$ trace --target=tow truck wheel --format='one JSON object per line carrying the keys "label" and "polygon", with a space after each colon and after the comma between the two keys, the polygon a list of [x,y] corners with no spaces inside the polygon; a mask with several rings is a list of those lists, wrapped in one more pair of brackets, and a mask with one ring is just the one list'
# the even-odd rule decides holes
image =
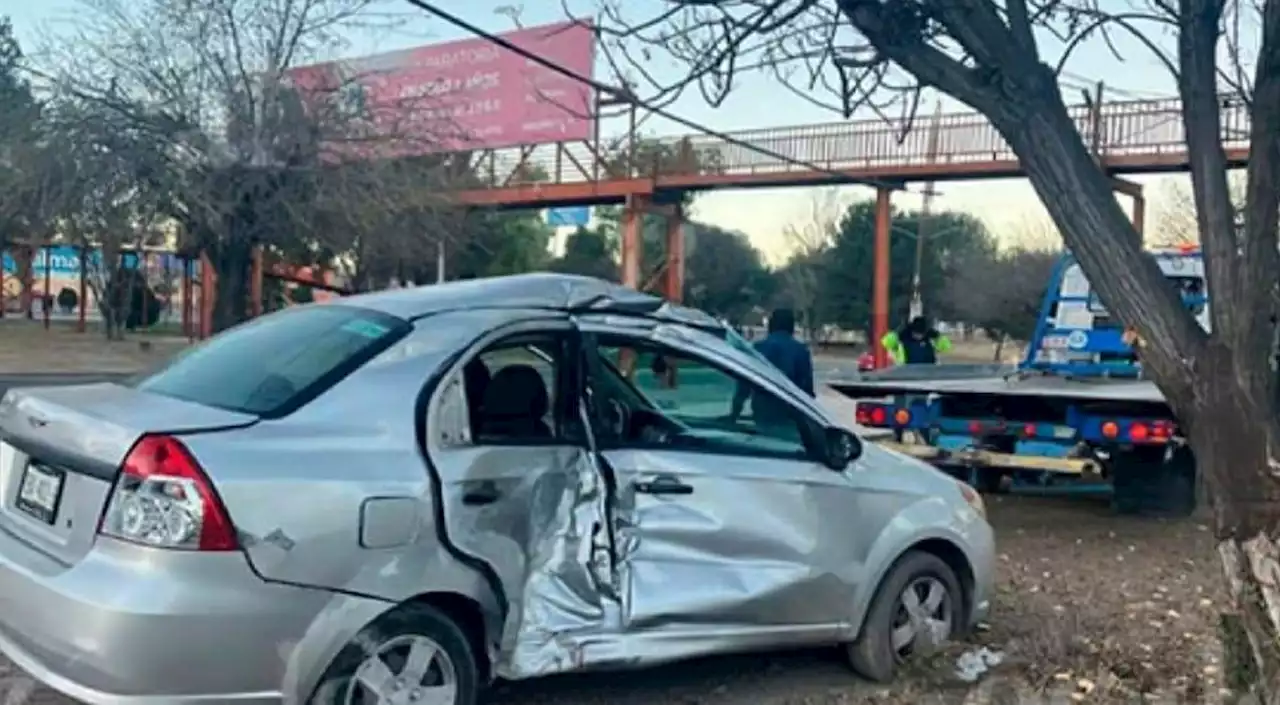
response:
{"label": "tow truck wheel", "polygon": [[1007,486],[1005,482],[1005,473],[1001,470],[990,468],[975,468],[972,473],[976,489],[983,494],[998,494],[1007,492]]}
{"label": "tow truck wheel", "polygon": [[1113,452],[1110,471],[1113,489],[1112,507],[1117,513],[1142,516],[1175,517],[1189,516],[1196,508],[1196,474],[1194,456],[1187,446],[1182,445],[1167,449],[1137,449]]}

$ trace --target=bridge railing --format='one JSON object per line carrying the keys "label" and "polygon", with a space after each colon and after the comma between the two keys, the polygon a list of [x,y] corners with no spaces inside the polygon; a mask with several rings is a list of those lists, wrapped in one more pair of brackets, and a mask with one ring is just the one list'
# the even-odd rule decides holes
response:
{"label": "bridge railing", "polygon": [[[732,132],[730,137],[790,158],[786,160],[725,140],[705,135],[663,138],[653,141],[641,141],[633,153],[624,139],[601,145],[585,141],[531,146],[482,153],[479,165],[486,181],[497,187],[532,182],[563,183],[700,174],[743,175],[792,174],[812,171],[808,163],[825,170],[859,170],[991,162],[1016,163],[1016,156],[984,116],[970,112],[939,115],[937,154],[930,153],[929,143],[934,117],[921,115],[904,137],[900,128],[877,119]],[[1096,136],[1102,157],[1134,157],[1184,153],[1185,137],[1178,98],[1104,103]],[[1222,140],[1228,149],[1248,146],[1249,118],[1247,109],[1237,98],[1222,98]],[[1068,109],[1087,145],[1094,141],[1093,117],[1087,105]]]}

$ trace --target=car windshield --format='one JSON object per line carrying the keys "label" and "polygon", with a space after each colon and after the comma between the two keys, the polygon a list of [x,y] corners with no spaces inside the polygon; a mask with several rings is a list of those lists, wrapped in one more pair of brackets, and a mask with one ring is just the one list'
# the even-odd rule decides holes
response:
{"label": "car windshield", "polygon": [[314,398],[405,335],[411,326],[401,319],[375,311],[344,305],[310,305],[266,316],[229,330],[180,356],[158,370],[133,381],[133,385],[140,390],[210,406],[269,418],[285,415]]}

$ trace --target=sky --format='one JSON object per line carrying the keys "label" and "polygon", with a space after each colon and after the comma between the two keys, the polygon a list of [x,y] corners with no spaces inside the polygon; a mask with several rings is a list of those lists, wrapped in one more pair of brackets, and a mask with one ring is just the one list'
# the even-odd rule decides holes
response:
{"label": "sky", "polygon": [[[803,229],[813,223],[815,210],[830,213],[832,205],[873,196],[868,189],[853,186],[821,189],[794,188],[721,191],[700,195],[694,203],[693,218],[745,233],[773,264],[783,261],[793,241],[784,234],[788,228]],[[771,76],[756,72],[743,77],[725,102],[718,107],[708,106],[695,90],[666,107],[681,116],[720,131],[840,122],[842,117],[798,98]],[[1064,80],[1071,102],[1079,102],[1080,88],[1105,80],[1104,96],[1119,100],[1174,96],[1174,84],[1163,66],[1134,40],[1117,39],[1123,63],[1100,42],[1086,42],[1065,66]],[[982,219],[1006,245],[1041,236],[1050,228],[1040,202],[1025,180],[1015,179],[939,183],[933,208],[966,211]],[[344,55],[349,57],[466,37],[464,33],[395,0],[386,0],[405,14],[406,22],[393,32],[351,34]],[[23,47],[37,48],[42,38],[64,30],[81,5],[75,0],[44,0],[10,5],[0,12],[10,14]],[[440,7],[490,31],[499,32],[515,28],[507,11],[512,5],[501,0],[437,0]],[[1148,202],[1147,227],[1158,227],[1160,212],[1176,207],[1176,194],[1186,186],[1182,176],[1134,177],[1146,186]],[[559,0],[542,0],[519,9],[519,18],[525,26],[562,21],[567,13]],[[685,134],[690,131],[655,116],[645,122],[645,129],[659,135]],[[681,67],[658,56],[652,71],[663,81],[676,77]],[[635,17],[652,16],[663,4],[654,0],[633,0]],[[905,209],[918,208],[922,200],[917,192],[895,193],[894,204]],[[593,0],[565,0],[569,10],[579,16],[595,15]],[[616,119],[601,121],[602,136],[625,134],[626,126]],[[1061,46],[1047,36],[1040,36],[1042,54],[1055,57]],[[602,60],[596,70],[596,79],[616,83]],[[942,96],[944,111],[967,109]],[[925,104],[928,113],[936,98],[929,97]]]}

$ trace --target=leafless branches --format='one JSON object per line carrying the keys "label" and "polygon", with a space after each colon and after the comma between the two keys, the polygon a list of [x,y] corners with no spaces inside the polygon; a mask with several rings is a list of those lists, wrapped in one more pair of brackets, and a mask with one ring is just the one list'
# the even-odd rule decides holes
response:
{"label": "leafless branches", "polygon": [[146,204],[156,211],[152,219],[174,227],[184,248],[208,252],[219,274],[215,327],[221,328],[244,317],[250,254],[260,244],[293,263],[355,261],[359,277],[388,268],[377,261],[416,256],[443,237],[454,217],[445,197],[451,187],[472,178],[468,158],[439,155],[439,147],[467,142],[451,112],[430,87],[411,95],[385,89],[386,72],[395,70],[396,56],[353,61],[326,62],[345,49],[352,35],[394,28],[404,16],[389,12],[391,0],[138,0],[81,0],[83,21],[67,33],[49,38],[44,53],[52,61],[39,71],[65,118],[57,127],[85,136],[86,125],[93,125],[92,140],[72,142],[96,145],[92,162],[81,152],[69,159],[84,190],[68,203],[64,227],[76,230],[75,240],[100,242],[108,228],[103,207]]}
{"label": "leafless branches", "polygon": [[944,295],[957,315],[966,322],[980,326],[996,336],[1005,336],[1022,341],[1029,339],[1037,319],[1045,287],[1061,254],[1060,237],[1048,222],[1026,220],[1013,234],[1014,246],[994,253],[972,251],[951,265],[951,274],[944,287]]}

